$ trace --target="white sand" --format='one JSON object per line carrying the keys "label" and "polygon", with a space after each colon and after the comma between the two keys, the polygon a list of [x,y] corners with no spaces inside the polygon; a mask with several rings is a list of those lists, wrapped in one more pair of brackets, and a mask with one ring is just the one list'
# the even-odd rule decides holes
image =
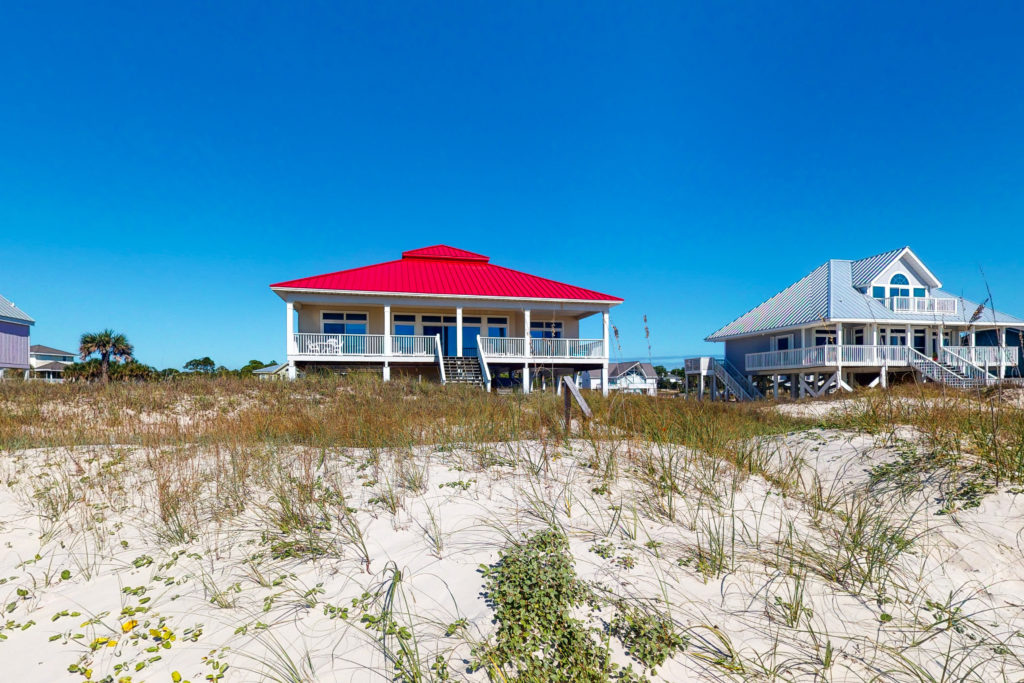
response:
{"label": "white sand", "polygon": [[[248,490],[240,501],[230,499],[230,454],[90,447],[70,452],[35,450],[4,455],[0,464],[0,594],[8,622],[1,634],[5,681],[83,680],[68,665],[88,666],[93,680],[130,675],[133,681],[170,681],[172,671],[199,682],[214,670],[204,656],[231,664],[223,681],[290,680],[286,672],[295,667],[295,680],[386,681],[387,662],[351,601],[379,586],[391,565],[402,572],[398,620],[413,630],[424,662],[439,654],[450,662],[453,680],[487,680],[483,672],[466,673],[471,642],[487,638],[495,629],[477,566],[495,562],[500,548],[554,518],[569,535],[578,573],[614,595],[667,613],[690,639],[689,648],[657,670],[660,681],[750,679],[773,672],[780,678],[806,680],[915,680],[914,669],[949,680],[1020,680],[1024,619],[1024,565],[1020,542],[1024,527],[1024,498],[1006,491],[987,496],[980,507],[951,516],[937,515],[932,490],[899,501],[893,494],[865,499],[866,469],[895,455],[868,436],[810,431],[748,445],[771,478],[737,478],[730,467],[672,447],[611,442],[552,450],[536,443],[504,444],[451,453],[420,449],[398,469],[389,453],[378,470],[358,467],[370,456],[365,452],[315,453],[268,453],[265,463],[285,463],[300,480],[318,475],[343,491],[367,540],[370,574],[356,547],[341,536],[337,522],[320,534],[335,550],[325,559],[272,559],[261,533],[271,532],[266,511],[276,507],[267,491]],[[827,580],[823,574],[843,560],[843,518],[859,502],[885,514],[915,543],[862,588],[855,579]],[[196,538],[182,544],[169,541],[159,515],[153,470],[175,472],[161,486],[171,491],[184,471],[204,481],[197,515]],[[681,483],[670,520],[665,499],[651,500],[635,469],[641,463],[670,468]],[[693,557],[720,532],[730,570],[706,578]],[[396,515],[371,500],[381,496],[385,483],[417,478],[426,480],[421,491],[403,491]],[[602,482],[590,464],[605,464],[616,455],[619,474],[607,495],[592,492]],[[175,633],[168,649],[155,642],[147,629],[162,626]],[[602,540],[614,545],[614,558],[603,559],[589,549]],[[332,618],[325,606],[350,607],[350,619]],[[462,618],[467,626],[448,638],[443,630]],[[789,608],[802,586],[805,608]],[[866,559],[854,553],[849,562],[864,570]],[[89,649],[101,637],[117,643]],[[629,661],[613,638],[617,660]]]}

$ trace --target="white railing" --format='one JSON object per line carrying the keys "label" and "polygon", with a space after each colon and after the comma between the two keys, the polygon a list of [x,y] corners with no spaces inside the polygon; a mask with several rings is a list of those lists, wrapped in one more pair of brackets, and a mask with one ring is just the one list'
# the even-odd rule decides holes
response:
{"label": "white railing", "polygon": [[905,346],[837,345],[827,345],[786,350],[745,354],[746,372],[779,369],[845,366],[866,366],[879,367],[885,365],[907,365],[909,361],[910,348]]}
{"label": "white railing", "polygon": [[532,356],[542,358],[604,358],[603,340],[598,339],[544,338],[542,339],[530,339]]}
{"label": "white railing", "polygon": [[329,356],[384,355],[385,345],[385,335],[295,333],[295,351],[296,355]]}
{"label": "white railing", "polygon": [[408,335],[393,335],[391,338],[392,354],[398,356],[432,356],[436,353],[435,348],[436,340],[434,336]]}
{"label": "white railing", "polygon": [[1015,366],[1019,364],[1019,348],[1015,346],[1000,347],[996,346],[949,346],[944,348],[951,353],[955,354],[975,365],[983,367],[988,366],[993,366],[997,367],[1002,364],[1009,366]]}
{"label": "white railing", "polygon": [[478,357],[481,369],[482,376],[484,381],[486,390],[489,392],[491,389],[491,385],[492,381],[490,372],[485,353],[483,351],[482,338],[479,334],[477,337],[477,347],[479,350]]}
{"label": "white railing", "polygon": [[444,358],[442,352],[442,347],[440,334],[434,335],[435,344],[434,344],[437,360],[439,367],[439,372],[441,384],[446,384],[446,374],[444,364]]}
{"label": "white railing", "polygon": [[956,369],[957,372],[967,378],[980,381],[986,384],[992,383],[995,379],[987,371],[971,362],[948,347],[943,347],[940,356],[940,361]]}
{"label": "white railing", "polygon": [[525,358],[528,348],[531,357],[543,359],[601,359],[606,358],[603,339],[573,339],[569,338],[537,339],[530,339],[511,337],[480,337],[480,350],[487,358],[498,358],[502,357]]}
{"label": "white railing", "polygon": [[891,310],[895,312],[922,313],[955,314],[957,310],[957,300],[953,298],[909,297],[891,297],[881,300]]}
{"label": "white railing", "polygon": [[522,338],[504,337],[480,337],[480,344],[479,348],[482,353],[488,357],[515,357],[517,358],[525,356],[525,340]]}
{"label": "white railing", "polygon": [[709,357],[704,356],[700,357],[696,357],[686,358],[684,361],[684,369],[687,374],[706,374],[709,367],[713,359]]}

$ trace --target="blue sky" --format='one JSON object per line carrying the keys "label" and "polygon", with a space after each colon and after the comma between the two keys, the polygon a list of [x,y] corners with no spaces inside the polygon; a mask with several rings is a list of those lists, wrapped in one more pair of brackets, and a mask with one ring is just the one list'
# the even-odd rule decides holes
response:
{"label": "blue sky", "polygon": [[266,288],[272,282],[396,258],[402,250],[441,242],[490,255],[497,263],[623,296],[627,302],[613,311],[624,357],[646,357],[642,317],[647,314],[655,358],[716,350],[703,337],[830,258],[858,258],[910,243],[950,290],[983,299],[982,267],[1001,309],[1024,315],[1020,244],[1024,206],[1024,54],[1019,37],[1024,5],[1017,3],[579,3],[99,3],[9,4],[0,32],[0,289],[37,319],[34,342],[73,348],[80,333],[110,326],[128,334],[142,361],[165,368],[205,354],[228,366],[284,357],[284,304]]}

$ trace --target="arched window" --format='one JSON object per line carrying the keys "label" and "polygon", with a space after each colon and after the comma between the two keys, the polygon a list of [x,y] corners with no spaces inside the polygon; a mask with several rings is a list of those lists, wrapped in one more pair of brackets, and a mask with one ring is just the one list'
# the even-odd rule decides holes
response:
{"label": "arched window", "polygon": [[910,295],[909,281],[906,275],[898,273],[893,275],[890,281],[890,297],[909,297]]}

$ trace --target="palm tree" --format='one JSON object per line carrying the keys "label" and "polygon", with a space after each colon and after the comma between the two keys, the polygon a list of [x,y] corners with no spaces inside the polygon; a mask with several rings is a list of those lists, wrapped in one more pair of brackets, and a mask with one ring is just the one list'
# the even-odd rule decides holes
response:
{"label": "palm tree", "polygon": [[80,342],[80,356],[83,361],[93,354],[99,354],[101,380],[105,383],[109,381],[109,366],[111,357],[124,361],[132,361],[133,347],[122,333],[116,333],[112,330],[107,329],[97,333],[86,333],[82,335]]}

